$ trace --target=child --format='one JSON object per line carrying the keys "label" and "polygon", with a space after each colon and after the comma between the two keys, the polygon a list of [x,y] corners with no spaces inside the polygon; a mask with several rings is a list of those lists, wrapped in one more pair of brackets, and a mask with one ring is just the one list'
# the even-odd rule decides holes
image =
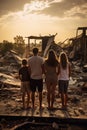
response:
{"label": "child", "polygon": [[22,66],[19,70],[19,77],[21,81],[21,85],[22,97],[23,105],[23,109],[25,109],[26,107],[26,101],[25,98],[27,93],[27,109],[28,107],[29,109],[30,95],[30,78],[29,69],[27,65],[27,61],[28,60],[24,59],[22,61]]}
{"label": "child", "polygon": [[67,57],[66,53],[62,52],[59,57],[59,61],[60,59],[59,63],[58,76],[58,80],[59,92],[61,96],[62,106],[62,108],[66,109],[67,105],[67,97],[68,99],[67,93],[69,81],[70,73],[70,64]]}

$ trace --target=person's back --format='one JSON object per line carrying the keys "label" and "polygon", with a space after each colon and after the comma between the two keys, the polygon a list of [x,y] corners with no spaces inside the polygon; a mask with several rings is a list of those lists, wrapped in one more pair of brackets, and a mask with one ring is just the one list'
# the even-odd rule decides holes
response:
{"label": "person's back", "polygon": [[61,65],[60,66],[60,72],[58,78],[58,80],[69,80],[69,63],[67,63],[67,65],[66,69],[63,69]]}
{"label": "person's back", "polygon": [[57,85],[57,66],[49,66],[45,61],[44,66],[46,73],[45,72],[46,78],[46,82],[48,82],[52,83],[56,82]]}
{"label": "person's back", "polygon": [[26,66],[24,66],[20,68],[19,73],[21,77],[22,78],[20,78],[22,82],[27,81],[31,80],[30,79],[30,76],[28,67]]}
{"label": "person's back", "polygon": [[26,59],[23,59],[22,62],[22,66],[19,70],[19,77],[21,81],[21,89],[22,95],[23,107],[25,110],[26,106],[26,98],[25,100],[26,93],[27,95],[27,109],[29,107],[30,95],[30,77],[29,68],[28,68]]}
{"label": "person's back", "polygon": [[44,63],[44,68],[46,79],[45,78],[47,90],[47,97],[48,107],[49,109],[53,109],[53,107],[55,96],[55,91],[57,83],[57,75],[58,77],[57,73],[58,67],[58,63],[55,52],[52,50],[50,50],[48,54],[48,58],[47,59]]}
{"label": "person's back", "polygon": [[61,52],[59,57],[60,59],[58,73],[58,80],[59,92],[61,96],[62,106],[63,110],[64,109],[67,107],[67,103],[68,93],[67,94],[69,84],[70,70],[70,64],[68,60],[68,58],[65,52]]}
{"label": "person's back", "polygon": [[31,69],[31,78],[34,79],[42,79],[42,67],[43,61],[42,57],[38,56],[39,55],[36,55],[32,56],[29,60],[29,65]]}
{"label": "person's back", "polygon": [[43,72],[43,58],[39,56],[38,55],[38,48],[34,48],[33,51],[33,56],[29,58],[28,63],[30,70],[31,75],[30,76],[30,86],[32,93],[31,97],[32,99],[32,105],[33,109],[35,106],[34,101],[35,103],[35,93],[37,89],[39,93],[39,107],[41,110],[42,104],[42,98],[43,84],[42,74]]}

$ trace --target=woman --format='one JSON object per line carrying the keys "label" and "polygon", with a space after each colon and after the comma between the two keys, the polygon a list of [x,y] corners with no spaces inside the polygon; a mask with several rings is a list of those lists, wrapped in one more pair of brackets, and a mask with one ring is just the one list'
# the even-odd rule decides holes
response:
{"label": "woman", "polygon": [[45,60],[44,67],[46,79],[47,93],[47,97],[48,107],[49,109],[53,109],[53,107],[55,96],[55,91],[57,83],[57,78],[58,80],[57,74],[58,66],[58,62],[56,58],[55,52],[52,50],[50,50],[48,56],[47,60]]}
{"label": "woman", "polygon": [[70,72],[70,64],[68,60],[68,58],[65,52],[61,52],[59,57],[59,61],[58,76],[58,80],[59,92],[61,96],[62,106],[62,108],[66,108],[67,106],[67,91],[69,82]]}

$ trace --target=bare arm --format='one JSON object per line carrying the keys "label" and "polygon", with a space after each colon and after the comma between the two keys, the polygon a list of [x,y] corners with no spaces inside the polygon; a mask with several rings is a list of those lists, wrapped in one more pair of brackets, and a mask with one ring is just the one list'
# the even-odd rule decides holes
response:
{"label": "bare arm", "polygon": [[45,74],[45,68],[43,63],[41,67],[42,69],[42,74]]}
{"label": "bare arm", "polygon": [[58,65],[58,74],[57,72],[58,76],[60,72],[60,65]]}
{"label": "bare arm", "polygon": [[69,78],[71,75],[71,64],[69,62]]}

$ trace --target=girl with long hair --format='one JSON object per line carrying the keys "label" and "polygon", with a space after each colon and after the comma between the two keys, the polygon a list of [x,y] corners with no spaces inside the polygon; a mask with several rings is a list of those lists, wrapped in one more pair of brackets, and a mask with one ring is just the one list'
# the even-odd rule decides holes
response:
{"label": "girl with long hair", "polygon": [[58,64],[58,60],[57,60],[55,52],[52,50],[50,50],[48,54],[48,56],[47,60],[45,60],[44,66],[46,79],[47,93],[47,97],[48,107],[49,109],[53,109],[53,106],[55,98],[55,91],[57,83],[58,76],[57,78],[58,74],[57,76]]}
{"label": "girl with long hair", "polygon": [[58,76],[58,80],[59,92],[61,96],[62,106],[62,108],[66,109],[67,105],[67,99],[68,97],[67,92],[69,83],[70,71],[70,64],[68,60],[68,58],[65,52],[61,52],[59,57],[59,61]]}

